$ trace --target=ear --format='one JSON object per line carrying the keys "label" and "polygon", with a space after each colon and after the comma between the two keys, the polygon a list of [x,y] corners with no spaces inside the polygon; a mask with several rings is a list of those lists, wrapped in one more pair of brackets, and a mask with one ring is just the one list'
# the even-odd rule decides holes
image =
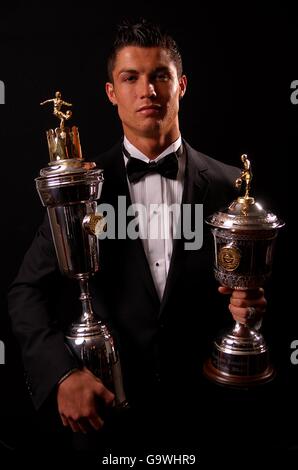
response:
{"label": "ear", "polygon": [[184,75],[182,75],[179,79],[179,99],[181,99],[184,95],[186,91],[187,85],[187,77]]}
{"label": "ear", "polygon": [[108,98],[113,105],[116,106],[117,104],[116,95],[115,97],[114,87],[112,83],[108,82],[107,82],[105,86],[106,93],[108,97]]}

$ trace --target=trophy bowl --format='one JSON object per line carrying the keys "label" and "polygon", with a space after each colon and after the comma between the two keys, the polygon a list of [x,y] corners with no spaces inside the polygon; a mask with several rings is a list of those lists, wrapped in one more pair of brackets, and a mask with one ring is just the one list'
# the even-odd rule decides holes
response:
{"label": "trophy bowl", "polygon": [[[234,289],[244,290],[262,287],[271,276],[274,246],[278,231],[284,224],[275,214],[266,211],[249,193],[252,175],[249,161],[246,155],[242,155],[241,159],[244,164],[244,169],[235,183],[238,187],[245,183],[245,195],[236,199],[227,208],[213,214],[206,219],[206,223],[210,225],[214,240],[215,253],[214,266],[214,275],[221,285]],[[203,370],[205,377],[217,383],[237,387],[244,387],[264,383],[271,380],[275,374],[274,368],[270,362],[268,347],[257,325],[252,327],[249,321],[245,323],[236,322],[233,328],[225,334],[219,336],[214,342],[211,357],[205,362]]]}

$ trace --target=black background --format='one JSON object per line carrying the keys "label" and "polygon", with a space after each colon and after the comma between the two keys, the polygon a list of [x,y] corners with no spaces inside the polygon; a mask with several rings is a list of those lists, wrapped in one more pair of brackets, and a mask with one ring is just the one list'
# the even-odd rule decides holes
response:
{"label": "black background", "polygon": [[[235,5],[198,2],[196,8],[181,4],[176,6],[168,2],[143,2],[135,6],[131,2],[120,7],[111,2],[95,2],[92,6],[85,2],[80,6],[69,3],[62,6],[51,2],[45,6],[17,3],[5,8],[1,5],[0,28],[0,78],[5,84],[5,104],[0,106],[1,232],[1,298],[0,339],[5,342],[6,364],[0,366],[0,439],[13,448],[15,441],[12,423],[18,423],[20,433],[26,429],[33,413],[32,405],[24,384],[22,366],[18,348],[10,331],[6,308],[6,291],[18,268],[44,212],[35,189],[34,179],[41,168],[47,165],[48,157],[45,130],[56,124],[51,114],[51,107],[40,107],[39,102],[53,97],[56,90],[61,90],[64,99],[73,103],[73,122],[79,127],[83,152],[89,159],[112,146],[121,135],[121,128],[116,113],[105,96],[104,87],[106,79],[106,57],[118,22],[125,17],[144,16],[164,23],[180,45],[184,62],[184,70],[188,78],[188,90],[181,104],[180,124],[183,135],[193,147],[224,162],[239,165],[241,154],[245,152],[251,159],[254,174],[253,191],[259,202],[286,220],[286,226],[280,233],[277,245],[273,275],[267,290],[269,303],[268,338],[278,370],[278,382],[282,390],[288,391],[280,398],[294,404],[289,407],[290,425],[294,431],[295,413],[294,394],[298,366],[290,363],[291,342],[298,338],[294,308],[288,298],[295,298],[290,288],[288,266],[292,261],[292,249],[290,258],[289,229],[290,182],[294,174],[295,136],[298,120],[298,109],[290,101],[290,83],[298,77],[295,71],[295,40],[297,44],[297,21],[293,12],[280,3],[262,6],[249,2],[239,2]],[[271,412],[276,413],[276,402]]]}

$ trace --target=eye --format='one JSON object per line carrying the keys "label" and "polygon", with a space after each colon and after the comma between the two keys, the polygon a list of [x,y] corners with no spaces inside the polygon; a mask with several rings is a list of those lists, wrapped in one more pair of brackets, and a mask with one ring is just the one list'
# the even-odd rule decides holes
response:
{"label": "eye", "polygon": [[170,77],[168,72],[160,72],[156,73],[154,78],[159,81],[167,81],[171,78]]}
{"label": "eye", "polygon": [[137,76],[135,75],[127,75],[123,76],[123,81],[131,83],[136,81],[137,80]]}

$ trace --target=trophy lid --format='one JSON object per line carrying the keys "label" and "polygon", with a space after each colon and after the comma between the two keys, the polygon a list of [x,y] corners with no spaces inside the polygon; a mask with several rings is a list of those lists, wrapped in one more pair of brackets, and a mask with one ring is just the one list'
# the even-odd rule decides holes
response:
{"label": "trophy lid", "polygon": [[48,207],[53,207],[59,205],[65,205],[85,201],[93,201],[99,198],[104,180],[102,169],[97,168],[95,162],[85,162],[82,155],[78,129],[77,126],[67,127],[63,124],[73,115],[71,111],[63,111],[64,106],[72,107],[72,104],[62,100],[60,92],[56,92],[54,97],[39,104],[53,103],[53,115],[60,120],[60,126],[54,129],[46,130],[50,160],[47,167],[41,169],[39,177],[35,178],[36,187],[43,204]]}
{"label": "trophy lid", "polygon": [[78,129],[76,126],[68,127],[65,126],[65,121],[70,119],[72,115],[72,110],[63,111],[63,106],[71,107],[73,103],[68,103],[62,99],[60,90],[55,92],[55,97],[44,101],[39,104],[42,105],[49,103],[53,103],[53,115],[60,120],[60,126],[54,129],[50,129],[46,131],[50,159],[49,166],[40,170],[40,178],[44,177],[47,178],[60,175],[84,173],[90,170],[95,169],[96,165],[94,162],[84,162],[82,154]]}
{"label": "trophy lid", "polygon": [[250,161],[248,159],[246,154],[242,154],[241,159],[245,168],[241,172],[240,177],[236,179],[235,184],[237,188],[241,188],[243,181],[245,184],[245,195],[239,197],[231,203],[228,207],[213,214],[206,219],[207,223],[217,228],[221,228],[231,230],[269,230],[281,228],[284,224],[284,222],[271,212],[265,210],[254,198],[249,195],[252,176]]}

